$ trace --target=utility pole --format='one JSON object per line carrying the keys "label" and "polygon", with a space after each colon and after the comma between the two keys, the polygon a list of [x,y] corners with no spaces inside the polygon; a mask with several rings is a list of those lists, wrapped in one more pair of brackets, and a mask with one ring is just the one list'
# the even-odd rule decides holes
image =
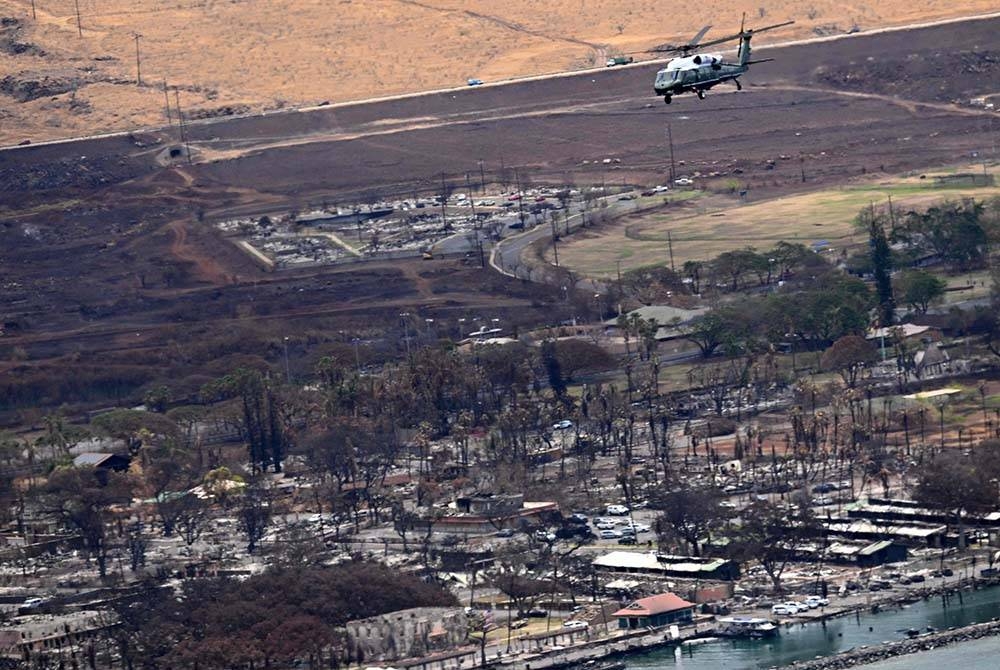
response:
{"label": "utility pole", "polygon": [[671,233],[668,229],[667,233],[668,241],[668,246],[670,265],[671,271],[675,273],[674,257]]}
{"label": "utility pole", "polygon": [[550,220],[552,239],[555,265],[559,267],[558,251],[557,240],[557,235],[554,218]]}
{"label": "utility pole", "polygon": [[517,191],[518,198],[517,201],[518,203],[519,219],[523,231],[525,225],[524,202],[523,192],[522,192],[518,169],[514,168],[515,187]]}
{"label": "utility pole", "polygon": [[472,196],[472,190],[470,176],[469,172],[466,172],[465,177],[466,185],[466,189],[468,193],[468,200],[470,205],[473,218],[474,228],[479,231],[480,226],[475,207],[475,200]]}
{"label": "utility pole", "polygon": [[478,164],[481,180],[481,194],[485,194],[485,177],[484,164],[481,158],[478,160]]}
{"label": "utility pole", "polygon": [[80,13],[79,0],[74,0],[75,4],[76,15],[78,28],[78,33],[80,38],[82,38],[82,28],[81,17]]}
{"label": "utility pole", "polygon": [[175,86],[174,90],[175,94],[175,102],[177,113],[181,141],[184,146],[188,164],[192,163],[191,155],[183,120],[183,116],[179,101],[179,91]]}
{"label": "utility pole", "polygon": [[668,121],[667,126],[667,134],[669,150],[670,164],[670,180],[672,186],[676,178],[675,169],[674,146],[672,140],[672,132],[670,123]]}
{"label": "utility pole", "polygon": [[163,82],[163,91],[165,99],[165,108],[168,127],[172,125],[171,112],[167,83],[166,79],[164,77]]}
{"label": "utility pole", "polygon": [[288,347],[289,337],[285,336],[283,339],[284,351],[284,357],[286,376],[286,383],[290,384],[291,382],[290,370],[288,354]]}
{"label": "utility pole", "polygon": [[135,42],[136,55],[137,75],[137,86],[142,86],[141,73],[141,66],[140,55],[139,40],[142,36],[140,33],[134,32],[133,35]]}
{"label": "utility pole", "polygon": [[441,174],[441,205],[442,227],[443,229],[447,229],[447,222],[446,211],[448,195],[445,180],[445,175],[443,171]]}
{"label": "utility pole", "polygon": [[32,18],[33,20],[37,20],[35,4],[35,0],[31,0]]}

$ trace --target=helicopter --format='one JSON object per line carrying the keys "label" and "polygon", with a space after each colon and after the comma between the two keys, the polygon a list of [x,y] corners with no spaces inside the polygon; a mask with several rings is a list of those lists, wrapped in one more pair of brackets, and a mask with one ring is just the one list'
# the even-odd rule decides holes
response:
{"label": "helicopter", "polygon": [[[670,60],[665,68],[658,71],[654,83],[655,94],[663,96],[665,104],[670,104],[674,95],[690,92],[695,92],[699,99],[704,99],[706,91],[718,84],[732,80],[738,90],[743,90],[738,78],[749,70],[750,65],[775,60],[771,59],[750,60],[751,50],[750,41],[754,34],[794,24],[793,20],[756,29],[745,27],[745,13],[739,30],[736,34],[702,43],[700,41],[712,26],[706,26],[693,38],[691,43],[677,46],[664,45],[651,49],[649,53],[675,53],[680,55]],[[739,39],[739,45],[736,62],[727,62],[721,55],[704,53],[690,54],[692,50]]]}

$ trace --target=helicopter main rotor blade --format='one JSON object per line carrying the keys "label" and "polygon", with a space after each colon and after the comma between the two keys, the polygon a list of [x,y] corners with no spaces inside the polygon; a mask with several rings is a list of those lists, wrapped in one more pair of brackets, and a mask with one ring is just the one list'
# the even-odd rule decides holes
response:
{"label": "helicopter main rotor blade", "polygon": [[693,37],[689,44],[684,46],[694,47],[698,46],[700,41],[711,28],[711,25],[706,25]]}
{"label": "helicopter main rotor blade", "polygon": [[746,32],[753,34],[791,25],[796,22],[793,20],[788,21],[759,28],[752,28],[747,30]]}
{"label": "helicopter main rotor blade", "polygon": [[751,28],[743,29],[738,33],[731,35],[714,39],[703,43],[699,41],[711,26],[704,27],[695,37],[692,43],[683,45],[675,45],[667,44],[659,45],[648,50],[646,53],[679,53],[684,54],[696,48],[704,48],[727,42],[734,41],[744,37],[748,37],[758,33],[775,29],[794,24],[796,21],[788,21],[771,25],[760,28]]}
{"label": "helicopter main rotor blade", "polygon": [[700,41],[711,28],[711,25],[706,25],[695,35],[689,43],[680,45],[666,44],[658,45],[647,51],[647,53],[682,53],[693,49],[700,46]]}

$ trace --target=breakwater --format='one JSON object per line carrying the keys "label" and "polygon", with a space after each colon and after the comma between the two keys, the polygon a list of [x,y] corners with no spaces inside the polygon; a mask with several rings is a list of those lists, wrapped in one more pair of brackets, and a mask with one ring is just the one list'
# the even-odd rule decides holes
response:
{"label": "breakwater", "polygon": [[987,623],[973,624],[959,629],[927,634],[916,638],[887,643],[873,647],[853,649],[835,655],[809,661],[793,663],[783,667],[799,670],[842,670],[891,658],[935,649],[952,644],[970,641],[993,636],[1000,635],[1000,621],[992,621]]}

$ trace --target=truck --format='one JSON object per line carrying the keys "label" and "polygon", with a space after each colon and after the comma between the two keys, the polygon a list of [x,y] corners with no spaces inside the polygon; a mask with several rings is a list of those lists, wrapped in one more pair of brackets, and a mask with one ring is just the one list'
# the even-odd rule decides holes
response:
{"label": "truck", "polygon": [[633,56],[615,56],[607,59],[606,65],[608,67],[613,67],[619,65],[625,65],[630,64],[634,62]]}

